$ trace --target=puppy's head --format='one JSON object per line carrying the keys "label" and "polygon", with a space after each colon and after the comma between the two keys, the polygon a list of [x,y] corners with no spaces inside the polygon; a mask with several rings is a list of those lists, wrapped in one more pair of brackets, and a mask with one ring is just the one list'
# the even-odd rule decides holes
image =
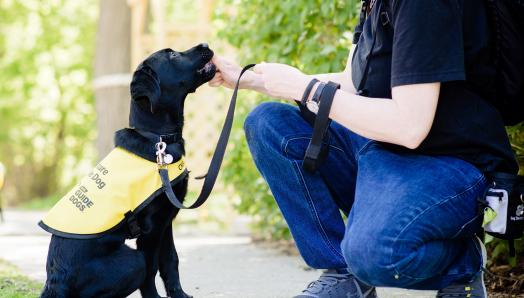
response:
{"label": "puppy's head", "polygon": [[205,44],[201,44],[184,52],[177,52],[170,49],[165,49],[154,53],[141,63],[133,74],[131,85],[131,102],[130,125],[132,127],[162,134],[180,132],[183,124],[183,104],[187,94],[195,91],[198,87],[212,79],[217,69],[210,61],[213,56],[213,51]]}

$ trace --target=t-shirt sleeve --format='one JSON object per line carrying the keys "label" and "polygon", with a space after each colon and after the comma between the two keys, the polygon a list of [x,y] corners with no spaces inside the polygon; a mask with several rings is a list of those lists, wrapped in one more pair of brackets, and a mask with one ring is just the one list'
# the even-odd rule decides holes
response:
{"label": "t-shirt sleeve", "polygon": [[391,0],[392,21],[394,34],[393,39],[391,81],[392,87],[401,85],[465,80],[464,51],[462,16],[458,1],[450,0]]}

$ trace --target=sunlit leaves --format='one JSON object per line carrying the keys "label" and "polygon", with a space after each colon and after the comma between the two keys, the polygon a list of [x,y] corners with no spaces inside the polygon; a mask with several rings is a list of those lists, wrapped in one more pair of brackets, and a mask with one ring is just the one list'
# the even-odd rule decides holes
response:
{"label": "sunlit leaves", "polygon": [[73,174],[79,163],[85,157],[92,157],[91,143],[96,135],[94,124],[93,94],[91,84],[95,26],[97,9],[95,0],[81,1],[51,0],[46,1],[32,0],[18,1],[0,0],[0,107],[0,159],[7,164],[9,170],[7,195],[13,200],[27,200],[37,196],[46,196],[60,190],[63,185],[74,179]]}

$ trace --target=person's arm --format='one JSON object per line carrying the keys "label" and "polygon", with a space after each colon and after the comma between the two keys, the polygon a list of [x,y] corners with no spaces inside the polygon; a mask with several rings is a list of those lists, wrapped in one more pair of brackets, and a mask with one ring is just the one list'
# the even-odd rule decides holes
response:
{"label": "person's arm", "polygon": [[[229,60],[219,56],[214,56],[212,61],[216,66],[218,71],[214,78],[209,83],[212,87],[220,86],[224,86],[232,89],[242,68],[237,64]],[[332,81],[341,85],[341,89],[351,93],[356,93],[356,90],[353,84],[351,76],[351,60],[355,47],[352,47],[348,57],[347,63],[344,71],[337,73],[318,74],[308,75],[311,79],[315,78],[323,82]],[[256,91],[261,93],[268,94],[264,87],[260,77],[251,71],[246,72],[241,80],[240,89],[247,89]]]}
{"label": "person's arm", "polygon": [[440,83],[429,83],[425,84],[404,85],[392,88],[392,99],[372,98],[363,97],[340,90],[335,95],[329,117],[358,134],[371,139],[399,145],[412,149],[417,148],[427,136],[431,128],[434,119],[438,101],[440,88]]}
{"label": "person's arm", "polygon": [[[370,98],[356,95],[350,90],[341,90],[337,91],[331,110],[330,117],[344,126],[361,135],[370,139],[391,143],[415,149],[426,137],[431,127],[435,114],[440,88],[440,83],[430,83],[399,86],[392,89],[392,99]],[[311,77],[290,66],[271,63],[263,63],[255,66],[255,72],[248,72],[242,82],[242,88],[258,91],[272,97],[290,100],[300,99]],[[217,56],[215,62],[221,71],[211,84],[231,86],[240,72],[240,67]],[[316,76],[323,81],[331,80],[339,82],[347,80],[352,84],[348,73],[342,73]]]}
{"label": "person's arm", "polygon": [[[418,147],[426,137],[430,130],[434,119],[440,90],[440,83],[427,83],[397,86],[392,89],[392,99],[363,97],[343,90],[337,90],[331,109],[330,118],[358,134],[370,139],[399,145],[413,149]],[[271,63],[263,63],[255,67],[255,72],[260,76],[267,94],[273,97],[290,100],[300,97],[310,80],[310,77],[287,65]]]}
{"label": "person's arm", "polygon": [[313,79],[314,78],[318,79],[319,81],[326,82],[331,81],[337,83],[341,85],[341,90],[343,90],[347,92],[355,94],[356,93],[356,89],[353,84],[351,77],[350,70],[348,73],[346,69],[346,71],[338,73],[319,74],[309,75],[309,78]]}

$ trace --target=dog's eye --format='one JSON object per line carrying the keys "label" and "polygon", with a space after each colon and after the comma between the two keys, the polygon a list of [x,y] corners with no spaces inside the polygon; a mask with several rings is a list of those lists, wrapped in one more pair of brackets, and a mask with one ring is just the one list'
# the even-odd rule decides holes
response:
{"label": "dog's eye", "polygon": [[176,58],[180,57],[180,53],[175,52],[171,52],[170,54],[170,58],[172,59],[176,59]]}

